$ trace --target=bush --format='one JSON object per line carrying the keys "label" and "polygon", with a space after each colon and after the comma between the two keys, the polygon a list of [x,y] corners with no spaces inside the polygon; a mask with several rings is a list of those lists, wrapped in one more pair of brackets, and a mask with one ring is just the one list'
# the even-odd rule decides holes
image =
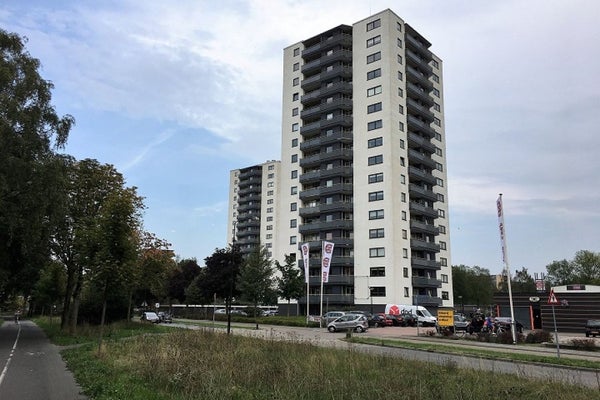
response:
{"label": "bush", "polygon": [[525,343],[538,343],[553,342],[551,333],[546,331],[540,330],[534,330],[527,334],[525,338]]}
{"label": "bush", "polygon": [[583,339],[572,339],[571,342],[572,347],[577,350],[591,351],[595,351],[598,350],[594,339],[587,339],[589,338]]}

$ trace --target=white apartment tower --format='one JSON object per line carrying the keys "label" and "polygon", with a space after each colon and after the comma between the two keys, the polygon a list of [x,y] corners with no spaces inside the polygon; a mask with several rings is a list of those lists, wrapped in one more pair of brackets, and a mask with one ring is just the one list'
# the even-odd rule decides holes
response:
{"label": "white apartment tower", "polygon": [[[429,48],[432,44],[389,9],[350,25],[341,25],[290,46],[284,49],[282,141],[277,221],[272,239],[273,258],[283,261],[285,254],[299,254],[300,243],[310,243],[309,301],[310,313],[317,314],[319,309],[321,270],[321,241],[326,240],[335,243],[329,281],[324,287],[323,295],[328,308],[350,308],[381,311],[387,303],[423,305],[432,308],[452,305],[452,277],[451,273],[444,121],[442,62]],[[306,297],[299,299],[300,314],[306,313]],[[302,257],[297,256],[298,264],[303,269]],[[238,238],[243,223],[238,222]],[[261,214],[262,221],[269,215]]]}

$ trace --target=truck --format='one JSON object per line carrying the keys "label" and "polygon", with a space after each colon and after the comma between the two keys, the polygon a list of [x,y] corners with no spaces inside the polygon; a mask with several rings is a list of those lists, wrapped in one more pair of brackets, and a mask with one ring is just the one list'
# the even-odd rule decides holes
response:
{"label": "truck", "polygon": [[410,313],[416,316],[419,324],[422,326],[436,326],[437,320],[425,307],[421,306],[412,305],[392,304],[387,304],[385,310],[386,314],[394,315],[398,315],[404,313]]}

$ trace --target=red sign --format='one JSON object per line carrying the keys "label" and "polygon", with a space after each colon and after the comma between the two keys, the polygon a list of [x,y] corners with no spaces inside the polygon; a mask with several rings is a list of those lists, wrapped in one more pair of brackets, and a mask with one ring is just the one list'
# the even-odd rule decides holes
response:
{"label": "red sign", "polygon": [[554,293],[553,289],[551,289],[548,299],[548,305],[559,305],[560,303]]}

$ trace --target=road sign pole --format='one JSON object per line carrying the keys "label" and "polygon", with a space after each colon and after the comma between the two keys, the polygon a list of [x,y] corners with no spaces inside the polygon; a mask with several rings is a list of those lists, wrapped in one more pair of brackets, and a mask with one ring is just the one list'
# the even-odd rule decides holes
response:
{"label": "road sign pole", "polygon": [[556,323],[555,312],[555,307],[556,306],[552,305],[552,310],[554,326],[555,339],[557,352],[557,358],[560,358],[560,348],[558,335]]}

